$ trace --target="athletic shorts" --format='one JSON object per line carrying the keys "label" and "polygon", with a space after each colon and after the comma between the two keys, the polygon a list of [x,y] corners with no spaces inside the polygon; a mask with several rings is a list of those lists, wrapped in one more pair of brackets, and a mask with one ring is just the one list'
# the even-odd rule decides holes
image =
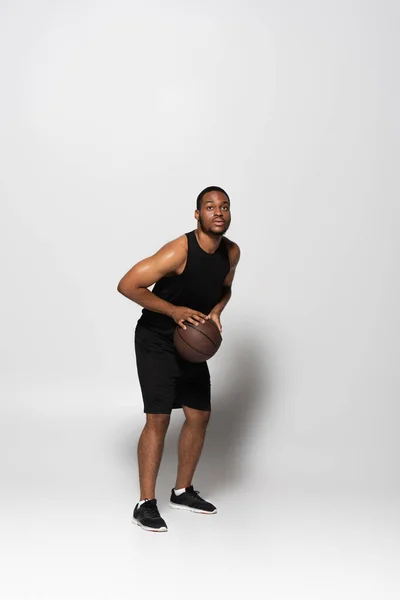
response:
{"label": "athletic shorts", "polygon": [[172,409],[184,406],[204,411],[211,411],[211,390],[209,369],[206,362],[198,363],[193,363],[183,360],[178,354],[174,346],[173,339],[158,333],[142,325],[137,324],[135,331],[135,350],[138,375],[144,403],[144,412],[151,414],[171,414]]}

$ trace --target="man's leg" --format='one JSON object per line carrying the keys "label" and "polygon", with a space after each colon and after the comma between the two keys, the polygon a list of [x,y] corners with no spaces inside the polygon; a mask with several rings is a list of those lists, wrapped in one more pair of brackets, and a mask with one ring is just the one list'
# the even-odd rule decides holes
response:
{"label": "man's leg", "polygon": [[183,406],[184,413],[186,418],[181,430],[178,447],[178,468],[175,489],[185,488],[190,486],[202,451],[207,427],[211,412],[199,410]]}
{"label": "man's leg", "polygon": [[138,447],[138,457],[140,490],[140,500],[155,498],[155,491],[156,481],[162,457],[165,437],[170,421],[170,414],[146,414],[147,421],[139,440]]}

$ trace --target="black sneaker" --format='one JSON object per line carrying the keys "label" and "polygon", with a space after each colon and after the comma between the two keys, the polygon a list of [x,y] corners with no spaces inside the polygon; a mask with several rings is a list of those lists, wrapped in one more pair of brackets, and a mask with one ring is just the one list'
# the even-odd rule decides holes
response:
{"label": "black sneaker", "polygon": [[133,514],[132,522],[135,523],[143,529],[148,531],[157,532],[164,532],[168,531],[167,525],[161,517],[157,507],[157,503],[156,499],[147,500],[147,498],[144,503],[139,506],[137,504],[134,509]]}
{"label": "black sneaker", "polygon": [[169,505],[172,508],[188,510],[193,512],[205,514],[214,514],[218,512],[214,505],[200,497],[199,492],[195,491],[192,485],[184,489],[186,491],[179,495],[175,494],[174,487],[172,490]]}

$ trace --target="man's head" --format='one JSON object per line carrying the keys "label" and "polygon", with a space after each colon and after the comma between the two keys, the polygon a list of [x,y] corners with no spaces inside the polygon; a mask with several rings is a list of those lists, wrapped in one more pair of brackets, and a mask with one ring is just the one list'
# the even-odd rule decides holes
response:
{"label": "man's head", "polygon": [[221,188],[217,186],[209,186],[202,191],[197,198],[195,217],[204,233],[216,236],[222,236],[228,229],[231,221],[230,204],[230,199],[226,192]]}

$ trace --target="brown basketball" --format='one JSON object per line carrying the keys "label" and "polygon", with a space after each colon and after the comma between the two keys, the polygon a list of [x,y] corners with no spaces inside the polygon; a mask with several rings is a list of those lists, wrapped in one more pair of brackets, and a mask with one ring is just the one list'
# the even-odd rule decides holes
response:
{"label": "brown basketball", "polygon": [[174,335],[174,341],[175,347],[181,357],[190,362],[204,362],[210,359],[218,350],[222,342],[222,337],[216,324],[210,319],[204,323],[200,323],[196,326],[186,321],[184,323],[187,328],[186,331],[177,325]]}

